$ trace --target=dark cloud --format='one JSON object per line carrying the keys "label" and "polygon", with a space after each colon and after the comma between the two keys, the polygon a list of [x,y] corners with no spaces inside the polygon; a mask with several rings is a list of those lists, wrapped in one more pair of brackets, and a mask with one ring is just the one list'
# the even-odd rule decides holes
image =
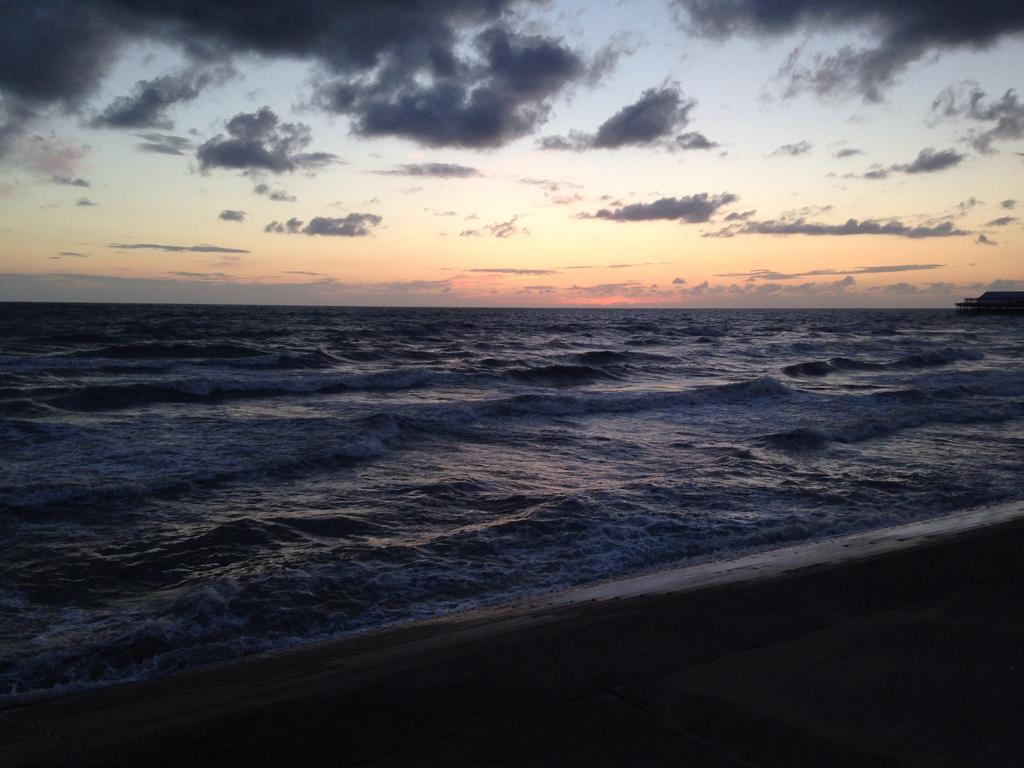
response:
{"label": "dark cloud", "polygon": [[303,227],[303,221],[293,217],[282,223],[274,221],[265,226],[264,231],[269,233],[290,234],[304,234],[310,236],[349,237],[361,237],[370,235],[372,230],[382,222],[382,216],[366,213],[351,213],[343,217],[314,217]]}
{"label": "dark cloud", "polygon": [[88,180],[78,177],[72,177],[55,175],[51,177],[51,181],[56,184],[79,187],[91,188],[91,184]]}
{"label": "dark cloud", "polygon": [[992,124],[988,129],[972,131],[967,138],[978,152],[994,153],[993,142],[1024,139],[1024,104],[1013,89],[1007,90],[999,100],[991,101],[977,84],[968,82],[957,86],[949,86],[937,96],[932,105],[932,114],[935,120],[958,117],[981,123]]}
{"label": "dark cloud", "polygon": [[473,273],[484,273],[505,274],[527,276],[541,276],[559,274],[558,270],[548,269],[500,268],[474,268],[466,271]]}
{"label": "dark cloud", "polygon": [[462,165],[449,163],[419,163],[401,165],[392,170],[378,172],[384,175],[391,175],[444,178],[464,178],[477,177],[481,175],[478,169]]}
{"label": "dark cloud", "polygon": [[843,159],[854,156],[863,155],[864,153],[861,149],[853,148],[845,148],[838,150],[835,154],[836,159]]}
{"label": "dark cloud", "polygon": [[[589,66],[582,56],[554,38],[519,33],[504,23],[495,23],[476,33],[469,46],[460,46],[446,11],[460,17],[498,18],[503,7],[512,3],[498,0],[480,3],[450,1],[415,5],[417,21],[431,27],[432,34],[416,41],[417,45],[399,47],[397,38],[380,47],[372,74],[349,70],[342,77],[320,83],[318,104],[327,110],[350,116],[353,133],[363,136],[395,136],[425,145],[477,148],[496,147],[530,133],[547,119],[551,99],[571,84],[587,80]],[[395,29],[378,30],[378,37],[398,37]]]}
{"label": "dark cloud", "polygon": [[111,243],[108,247],[119,250],[157,250],[168,252],[218,253],[223,254],[246,254],[251,252],[245,249],[229,248],[206,244],[188,246],[147,243]]}
{"label": "dark cloud", "polygon": [[220,212],[218,219],[231,222],[244,222],[246,215],[244,211],[238,210],[225,209]]}
{"label": "dark cloud", "polygon": [[84,197],[78,199],[75,206],[82,207],[95,207],[97,204],[89,199]]}
{"label": "dark cloud", "polygon": [[344,217],[313,217],[303,230],[304,235],[313,235],[349,237],[360,237],[369,235],[372,229],[381,223],[382,217],[376,214],[364,213],[351,213]]}
{"label": "dark cloud", "polygon": [[568,290],[594,297],[609,297],[622,296],[631,297],[644,296],[649,292],[646,284],[636,281],[627,281],[625,282],[600,284],[588,286],[574,285]]}
{"label": "dark cloud", "polygon": [[264,227],[264,231],[268,233],[287,234],[296,234],[300,233],[304,222],[297,218],[293,217],[284,222],[272,221]]}
{"label": "dark cloud", "polygon": [[[395,0],[384,7],[371,3],[326,3],[319,0],[220,0],[214,5],[183,0],[156,3],[148,0],[7,0],[0,38],[0,91],[5,97],[3,133],[16,133],[42,109],[76,110],[93,93],[124,46],[137,40],[156,40],[182,50],[194,65],[243,54],[314,62],[328,78],[321,85],[322,103],[330,110],[350,115],[356,134],[403,136],[429,145],[497,146],[528,132],[546,118],[550,99],[573,82],[591,82],[612,66],[625,47],[613,42],[590,62],[555,38],[523,34],[511,27],[517,17],[510,11],[532,0]],[[167,124],[162,109],[190,97],[198,82],[166,82],[159,79],[142,84],[136,93],[113,102],[103,114],[105,120],[136,125]]]}
{"label": "dark cloud", "polygon": [[937,151],[931,148],[921,150],[916,158],[909,164],[891,166],[891,170],[897,170],[908,174],[929,173],[946,169],[957,165],[966,157],[952,149]]}
{"label": "dark cloud", "polygon": [[790,156],[794,157],[807,154],[812,150],[812,145],[806,141],[800,141],[800,142],[782,145],[772,152],[772,156]]}
{"label": "dark cloud", "polygon": [[724,221],[729,222],[740,221],[744,221],[756,214],[756,208],[741,212],[731,212],[724,217]]}
{"label": "dark cloud", "polygon": [[179,72],[137,82],[132,95],[117,97],[89,122],[92,127],[137,129],[142,128],[170,129],[175,124],[166,114],[172,106],[194,100],[207,86],[224,81],[234,73],[228,65],[210,66],[203,64],[195,64]]}
{"label": "dark cloud", "polygon": [[990,239],[983,233],[978,235],[978,236],[975,242],[976,244],[988,246],[995,246],[999,244],[997,242]]}
{"label": "dark cloud", "polygon": [[591,149],[615,149],[627,146],[660,146],[683,149],[707,149],[718,146],[699,133],[692,132],[673,137],[679,131],[686,127],[690,121],[690,113],[696,105],[696,101],[684,95],[677,85],[672,84],[645,90],[637,101],[624,107],[610,117],[592,134],[575,130],[566,135],[543,137],[538,144],[541,149],[580,151]]}
{"label": "dark cloud", "polygon": [[964,160],[966,156],[952,149],[937,151],[933,148],[925,148],[920,151],[915,159],[909,163],[891,165],[887,167],[875,166],[859,176],[855,174],[847,174],[846,178],[862,178],[870,180],[880,180],[887,179],[891,173],[898,172],[912,175],[926,173],[933,173],[957,166]]}
{"label": "dark cloud", "polygon": [[714,232],[705,233],[703,237],[729,237],[752,234],[765,235],[851,236],[856,235],[888,235],[916,239],[970,235],[967,231],[955,228],[952,222],[947,221],[934,225],[922,225],[912,226],[896,220],[881,220],[868,219],[859,221],[852,218],[841,224],[826,224],[806,221],[802,218],[759,221],[748,221],[742,224],[733,224]]}
{"label": "dark cloud", "polygon": [[823,269],[794,273],[782,273],[771,270],[760,269],[747,272],[715,274],[716,277],[742,277],[751,280],[783,281],[814,276],[825,276],[892,273],[938,269],[946,266],[942,264],[904,264],[900,265],[894,265],[859,267],[844,270],[836,269]]}
{"label": "dark cloud", "polygon": [[3,4],[3,22],[0,26],[0,128],[0,156],[11,149],[13,140],[24,133],[29,125],[43,111],[54,105],[69,111],[75,109],[97,85],[115,59],[125,32],[120,23],[120,13],[110,13],[94,4],[67,0],[9,0]]}
{"label": "dark cloud", "polygon": [[543,137],[539,139],[537,145],[539,149],[549,151],[576,151],[581,152],[593,147],[593,135],[580,131],[573,130],[567,135],[556,135]]}
{"label": "dark cloud", "polygon": [[184,137],[159,133],[148,132],[136,134],[136,137],[144,140],[136,144],[137,149],[144,152],[171,155],[183,155],[194,147],[192,142]]}
{"label": "dark cloud", "polygon": [[678,148],[684,150],[706,150],[716,148],[720,146],[717,142],[710,141],[704,134],[697,132],[686,132],[676,137],[675,143]]}
{"label": "dark cloud", "polygon": [[1008,216],[1004,216],[988,221],[985,226],[1006,226],[1018,220],[1018,217]]}
{"label": "dark cloud", "polygon": [[302,169],[316,169],[339,161],[336,155],[324,152],[306,153],[302,152],[311,142],[312,138],[309,126],[301,123],[280,122],[278,116],[269,107],[263,106],[255,113],[240,113],[228,120],[225,126],[228,135],[219,134],[198,147],[196,154],[201,170],[205,171],[216,167],[254,172],[264,171],[277,174]]}
{"label": "dark cloud", "polygon": [[1001,201],[1000,206],[1005,209],[1010,210],[1014,209],[1017,205],[1017,201],[1013,199],[1008,199]]}
{"label": "dark cloud", "polygon": [[628,145],[645,146],[658,142],[688,124],[690,112],[696,103],[693,99],[685,97],[677,87],[670,86],[657,89],[647,89],[638,101],[623,108],[606,120],[597,130],[592,143],[595,148],[616,148]]}
{"label": "dark cloud", "polygon": [[690,29],[706,37],[725,38],[738,34],[771,37],[802,31],[808,32],[852,30],[865,32],[873,43],[865,49],[847,45],[834,52],[812,54],[807,61],[798,48],[780,72],[787,82],[785,95],[809,91],[824,96],[853,92],[861,94],[867,101],[877,101],[907,65],[928,55],[958,48],[976,49],[991,45],[1003,36],[1024,32],[1024,18],[1018,0],[989,0],[983,3],[938,3],[933,0],[905,0],[899,3],[888,0],[734,0],[719,2],[712,0],[672,0],[686,14]]}
{"label": "dark cloud", "polygon": [[478,229],[468,229],[460,232],[460,237],[481,237],[486,235],[500,239],[506,239],[516,235],[529,235],[529,230],[516,224],[520,216],[516,215],[511,217],[508,221],[491,224]]}
{"label": "dark cloud", "polygon": [[601,209],[593,214],[582,214],[580,218],[602,219],[621,222],[632,222],[658,220],[677,220],[689,223],[704,223],[721,207],[737,200],[737,196],[730,193],[711,195],[701,193],[690,196],[662,198],[651,203],[637,203],[623,206],[613,209]]}
{"label": "dark cloud", "polygon": [[62,251],[57,254],[57,256],[52,258],[66,257],[79,258],[87,258],[87,254],[79,252],[71,251]]}
{"label": "dark cloud", "polygon": [[686,284],[687,281],[684,279],[679,277],[675,277],[672,281],[673,286],[674,285],[682,285]]}
{"label": "dark cloud", "polygon": [[295,202],[297,198],[286,191],[282,189],[273,189],[265,183],[259,183],[253,187],[253,193],[267,197],[271,200],[277,202]]}

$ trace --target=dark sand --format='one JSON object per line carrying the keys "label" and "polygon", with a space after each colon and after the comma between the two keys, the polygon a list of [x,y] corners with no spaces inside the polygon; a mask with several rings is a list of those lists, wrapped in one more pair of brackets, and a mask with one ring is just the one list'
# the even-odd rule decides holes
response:
{"label": "dark sand", "polygon": [[0,765],[377,766],[537,765],[542,766],[882,766],[889,765],[1024,766],[1024,509],[1019,505],[998,512],[864,536],[563,594],[535,602],[426,622],[143,683],[125,685],[0,712]]}

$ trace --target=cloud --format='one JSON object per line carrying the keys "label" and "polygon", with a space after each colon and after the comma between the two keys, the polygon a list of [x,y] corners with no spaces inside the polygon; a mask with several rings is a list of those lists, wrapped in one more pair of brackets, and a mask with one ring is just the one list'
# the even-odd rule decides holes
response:
{"label": "cloud", "polygon": [[756,214],[756,208],[741,212],[731,212],[724,217],[724,221],[728,222],[737,221],[744,221]]}
{"label": "cloud", "polygon": [[676,137],[675,142],[677,147],[682,150],[706,150],[716,148],[720,146],[717,142],[710,141],[704,134],[697,132],[686,132]]}
{"label": "cloud", "polygon": [[10,148],[15,163],[35,173],[54,181],[64,178],[75,180],[79,165],[90,151],[87,145],[64,141],[52,135],[47,136],[35,135],[22,136],[13,142]]}
{"label": "cloud", "polygon": [[89,256],[87,254],[75,251],[60,251],[57,255],[49,257],[52,259],[67,258],[86,258]]}
{"label": "cloud", "polygon": [[899,172],[912,175],[927,173],[933,173],[957,166],[964,160],[966,156],[952,149],[937,151],[931,147],[920,150],[915,159],[909,163],[894,164],[887,167],[875,166],[867,171],[859,177],[854,174],[847,174],[846,178],[862,178],[872,180],[884,180],[893,172]]}
{"label": "cloud", "polygon": [[927,270],[932,270],[944,267],[944,264],[903,264],[901,265],[892,265],[857,267],[850,269],[822,269],[792,273],[783,273],[771,270],[758,269],[747,272],[715,274],[716,277],[741,277],[751,280],[784,281],[806,277],[819,276],[873,274],[892,273]]}
{"label": "cloud", "polygon": [[554,275],[559,273],[558,270],[548,269],[501,268],[474,268],[466,271],[473,273],[482,273],[505,274],[525,276],[533,276]]}
{"label": "cloud", "polygon": [[517,226],[519,215],[514,215],[508,221],[491,224],[478,229],[470,229],[464,230],[460,233],[460,237],[480,237],[487,235],[500,239],[506,239],[518,235],[529,235],[529,230],[525,228]]}
{"label": "cloud", "polygon": [[303,221],[293,217],[282,223],[274,221],[265,226],[264,231],[269,233],[290,234],[304,234],[310,236],[349,237],[361,237],[368,236],[382,221],[382,217],[376,214],[364,213],[351,213],[343,217],[314,217],[303,227]]}
{"label": "cloud", "polygon": [[737,196],[730,193],[710,196],[706,192],[690,196],[662,198],[651,203],[635,203],[612,209],[601,209],[593,214],[582,214],[579,218],[600,219],[621,222],[633,222],[659,220],[678,220],[689,223],[704,223],[721,207],[737,200]]}
{"label": "cloud", "polygon": [[276,112],[265,106],[253,113],[238,113],[224,124],[228,135],[218,134],[198,147],[196,154],[201,170],[206,171],[215,168],[239,169],[247,172],[262,171],[278,174],[298,169],[313,170],[340,161],[336,155],[324,152],[305,153],[301,152],[313,141],[309,127],[301,123],[280,122]]}
{"label": "cloud", "polygon": [[[450,23],[458,17],[465,21],[497,18],[508,2],[471,3],[448,0],[439,3],[409,4],[397,9],[394,25],[377,25],[375,38],[384,43],[373,55],[378,67],[354,68],[344,65],[342,76],[319,83],[317,104],[327,111],[350,116],[352,133],[366,137],[392,136],[435,147],[494,148],[531,133],[547,119],[551,99],[570,85],[587,80],[590,70],[584,57],[555,38],[520,33],[501,21],[481,29],[462,46]],[[402,45],[402,36],[424,32],[415,28],[416,22],[430,29],[415,46]],[[402,31],[401,24],[415,22]],[[354,15],[369,14],[358,10]]]}
{"label": "cloud", "polygon": [[637,281],[626,281],[615,283],[607,283],[588,286],[573,285],[569,290],[573,292],[582,294],[592,297],[633,297],[646,296],[648,292],[647,284]]}
{"label": "cloud", "polygon": [[[591,84],[601,77],[628,48],[623,39],[614,40],[590,60],[554,37],[526,34],[513,27],[523,19],[513,11],[530,0],[438,0],[428,3],[413,0],[395,0],[384,9],[368,3],[326,3],[321,0],[259,0],[257,5],[239,0],[220,0],[214,13],[205,4],[179,0],[156,3],[131,0],[9,0],[0,37],[0,89],[5,101],[5,125],[15,134],[44,110],[79,111],[127,45],[149,39],[183,51],[192,64],[246,55],[311,62],[322,75],[318,103],[325,109],[350,116],[353,133],[365,136],[399,136],[432,146],[496,147],[531,131],[546,119],[551,99],[576,83]],[[192,90],[158,89],[158,96],[145,98],[145,85],[110,113],[143,113],[152,123],[167,124],[160,107],[186,99]]]}
{"label": "cloud", "polygon": [[253,190],[255,194],[266,196],[271,200],[277,202],[295,202],[297,198],[282,189],[273,189],[265,183],[259,183],[254,186]]}
{"label": "cloud", "polygon": [[959,85],[946,87],[933,101],[931,111],[934,120],[957,117],[991,125],[989,129],[972,131],[967,137],[976,150],[986,154],[995,152],[994,142],[1024,139],[1024,103],[1018,97],[1014,89],[1008,89],[998,101],[991,101],[977,83],[967,82]]}
{"label": "cloud", "polygon": [[245,211],[225,209],[220,212],[218,216],[219,220],[231,222],[244,222],[246,216]]}
{"label": "cloud", "polygon": [[561,206],[570,205],[580,202],[584,199],[583,196],[577,193],[573,193],[566,195],[561,195],[550,197],[550,201],[552,204]]}
{"label": "cloud", "polygon": [[136,137],[143,140],[135,145],[138,150],[144,152],[169,155],[183,155],[192,149],[193,145],[191,141],[183,137],[160,133],[148,132],[136,134]]}
{"label": "cloud", "polygon": [[856,93],[868,101],[878,101],[907,65],[926,56],[960,48],[979,50],[1006,36],[1024,32],[1024,19],[1018,0],[991,0],[981,5],[968,3],[936,3],[931,0],[909,0],[897,3],[883,0],[733,0],[726,3],[706,0],[672,0],[686,14],[689,30],[704,36],[722,39],[737,35],[776,37],[797,32],[834,32],[847,30],[862,32],[873,42],[863,49],[846,45],[833,52],[812,54],[807,61],[799,47],[779,72],[786,83],[785,96],[809,91],[822,97]]}
{"label": "cloud", "polygon": [[1008,199],[1001,201],[1000,206],[1005,209],[1010,210],[1014,209],[1017,205],[1017,201],[1013,199]]}
{"label": "cloud", "polygon": [[800,142],[782,145],[772,152],[770,156],[790,156],[794,157],[807,154],[812,150],[812,145],[807,141],[800,141]]}
{"label": "cloud", "polygon": [[637,101],[622,108],[602,123],[593,134],[575,130],[564,136],[546,136],[539,141],[539,148],[546,150],[559,150],[582,151],[592,149],[615,149],[627,146],[659,146],[684,149],[706,149],[718,146],[699,133],[693,132],[680,135],[673,139],[673,135],[687,126],[690,121],[690,113],[696,105],[696,101],[684,95],[677,85],[671,84],[645,90]]}
{"label": "cloud", "polygon": [[837,151],[834,156],[838,159],[843,159],[854,156],[863,155],[864,153],[861,149],[855,148],[844,148]]}
{"label": "cloud", "polygon": [[858,235],[886,235],[916,239],[961,236],[971,233],[955,228],[952,222],[947,221],[934,225],[922,225],[912,226],[894,219],[884,221],[872,219],[859,220],[851,218],[842,224],[828,224],[809,222],[802,218],[759,221],[748,221],[742,224],[733,224],[714,232],[705,233],[703,237],[729,237],[752,234],[763,235],[851,236]]}
{"label": "cloud", "polygon": [[983,233],[977,235],[976,244],[988,246],[995,246],[999,244],[997,242],[990,239]]}
{"label": "cloud", "polygon": [[360,237],[369,235],[372,229],[381,223],[382,217],[376,214],[364,213],[351,213],[344,217],[313,217],[303,230],[304,234],[311,235],[350,237]]}
{"label": "cloud", "polygon": [[966,157],[952,149],[936,151],[932,148],[927,148],[921,150],[916,158],[909,164],[891,166],[891,170],[897,170],[909,174],[930,173],[946,169],[957,165]]}
{"label": "cloud", "polygon": [[682,285],[686,284],[687,281],[684,279],[679,277],[675,277],[672,281],[673,286],[674,285]]}
{"label": "cloud", "polygon": [[957,204],[956,208],[960,213],[961,216],[965,215],[974,208],[983,203],[976,198],[977,197],[971,196]]}
{"label": "cloud", "polygon": [[686,126],[689,121],[689,113],[696,104],[695,100],[685,97],[677,87],[669,86],[658,89],[647,89],[636,103],[625,106],[599,126],[593,140],[593,148],[618,148],[624,146],[647,146],[662,140],[670,134]]}
{"label": "cloud", "polygon": [[91,183],[87,180],[79,177],[74,177],[54,175],[55,176],[51,176],[51,181],[56,184],[86,188],[91,187]]}
{"label": "cloud", "polygon": [[545,194],[557,194],[565,188],[574,189],[580,189],[582,185],[572,182],[560,181],[542,178],[522,177],[517,180],[523,184],[540,187],[544,190]]}
{"label": "cloud", "polygon": [[195,100],[208,85],[222,82],[234,74],[229,65],[210,66],[204,63],[192,65],[177,73],[164,75],[153,79],[137,81],[132,95],[117,97],[89,122],[93,128],[109,128],[132,129],[147,128],[168,129],[173,128],[173,121],[167,117],[167,111],[174,105]]}
{"label": "cloud", "polygon": [[234,276],[219,272],[203,272],[181,271],[173,271],[168,273],[170,275],[205,281],[213,281],[234,280]]}
{"label": "cloud", "polygon": [[189,246],[147,243],[112,243],[107,246],[117,250],[157,250],[175,253],[181,252],[204,253],[235,254],[246,254],[251,252],[244,249],[230,248],[207,244],[202,244]]}
{"label": "cloud", "polygon": [[267,224],[264,228],[264,232],[282,234],[297,234],[302,231],[303,221],[297,218],[293,217],[284,222],[273,221]]}
{"label": "cloud", "polygon": [[480,171],[476,168],[450,163],[418,163],[401,165],[392,170],[378,172],[384,175],[394,175],[420,177],[447,178],[466,178],[482,176]]}
{"label": "cloud", "polygon": [[1018,218],[1013,216],[1004,216],[988,221],[985,226],[1006,226],[1014,222],[1018,221]]}
{"label": "cloud", "polygon": [[76,206],[81,207],[95,207],[97,204],[89,199],[82,197],[77,200]]}

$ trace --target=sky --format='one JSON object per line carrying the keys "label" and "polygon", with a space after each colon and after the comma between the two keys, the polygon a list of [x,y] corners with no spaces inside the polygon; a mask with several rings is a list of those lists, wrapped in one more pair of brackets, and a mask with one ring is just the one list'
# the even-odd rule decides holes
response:
{"label": "sky", "polygon": [[853,0],[648,0],[609,2],[512,0],[220,0],[0,0],[0,301],[94,301],[422,306],[939,307],[986,290],[1024,290],[1024,15],[1019,0],[972,2]]}

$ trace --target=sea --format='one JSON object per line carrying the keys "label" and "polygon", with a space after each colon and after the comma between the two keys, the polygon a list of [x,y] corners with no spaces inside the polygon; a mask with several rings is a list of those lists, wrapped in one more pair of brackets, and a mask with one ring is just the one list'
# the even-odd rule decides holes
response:
{"label": "sea", "polygon": [[932,517],[979,505],[1024,499],[1024,324],[1016,317],[959,317],[950,310],[423,309],[0,303],[0,706],[132,680],[590,583]]}

